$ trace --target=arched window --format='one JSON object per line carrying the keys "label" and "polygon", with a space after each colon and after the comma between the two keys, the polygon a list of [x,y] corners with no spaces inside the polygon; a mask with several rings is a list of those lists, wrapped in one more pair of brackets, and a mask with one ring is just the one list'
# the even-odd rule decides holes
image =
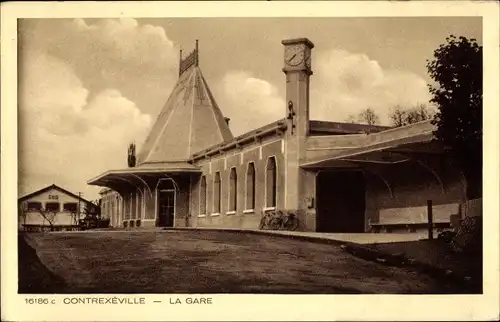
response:
{"label": "arched window", "polygon": [[237,175],[236,168],[232,167],[230,171],[230,175],[229,196],[229,211],[236,211],[237,207]]}
{"label": "arched window", "polygon": [[214,178],[214,213],[220,213],[221,209],[221,186],[220,173],[218,172],[216,172]]}
{"label": "arched window", "polygon": [[207,198],[206,197],[207,193],[206,188],[206,177],[204,176],[202,176],[200,182],[200,207],[199,214],[202,215],[206,214],[206,202]]}
{"label": "arched window", "polygon": [[255,167],[253,162],[248,164],[246,176],[246,206],[245,204],[246,209],[250,210],[255,208]]}
{"label": "arched window", "polygon": [[276,159],[273,157],[269,157],[266,168],[266,207],[276,207],[276,196],[277,188],[276,183],[277,179],[276,166]]}

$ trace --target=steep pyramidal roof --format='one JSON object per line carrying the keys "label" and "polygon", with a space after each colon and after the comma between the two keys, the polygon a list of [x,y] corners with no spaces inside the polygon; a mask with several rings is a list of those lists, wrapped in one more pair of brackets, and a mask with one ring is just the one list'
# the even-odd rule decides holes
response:
{"label": "steep pyramidal roof", "polygon": [[138,156],[138,165],[149,163],[187,161],[193,154],[214,145],[232,140],[233,136],[224,117],[219,109],[198,65],[198,52],[196,48],[184,61],[181,57],[179,79],[157,119]]}

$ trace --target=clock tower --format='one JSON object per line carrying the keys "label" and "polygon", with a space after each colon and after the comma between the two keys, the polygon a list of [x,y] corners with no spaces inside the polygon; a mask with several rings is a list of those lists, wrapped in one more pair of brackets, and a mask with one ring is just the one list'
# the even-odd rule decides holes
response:
{"label": "clock tower", "polygon": [[284,64],[283,71],[286,76],[286,100],[285,113],[288,124],[286,135],[285,154],[286,165],[285,174],[286,181],[285,192],[285,209],[304,210],[307,208],[305,185],[305,181],[308,180],[308,173],[300,168],[300,163],[305,158],[306,144],[306,140],[309,133],[309,99],[310,77],[313,73],[311,69],[311,53],[314,46],[312,42],[306,38],[293,39],[283,40],[284,50]]}

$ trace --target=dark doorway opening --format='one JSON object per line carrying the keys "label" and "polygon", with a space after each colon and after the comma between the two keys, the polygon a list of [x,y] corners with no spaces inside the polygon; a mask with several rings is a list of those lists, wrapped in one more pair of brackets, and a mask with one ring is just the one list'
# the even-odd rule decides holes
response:
{"label": "dark doorway opening", "polygon": [[174,222],[175,204],[175,190],[165,189],[167,190],[159,190],[158,193],[158,226],[163,227],[173,227]]}
{"label": "dark doorway opening", "polygon": [[360,233],[365,231],[365,224],[364,220],[365,214],[365,179],[362,171],[323,171],[318,174],[316,182],[316,198],[317,202],[316,215],[316,230],[320,232]]}

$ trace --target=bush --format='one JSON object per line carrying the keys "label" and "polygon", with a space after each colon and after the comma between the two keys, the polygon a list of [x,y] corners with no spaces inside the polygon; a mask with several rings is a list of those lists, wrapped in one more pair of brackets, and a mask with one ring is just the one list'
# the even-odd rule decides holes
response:
{"label": "bush", "polygon": [[259,227],[259,229],[264,230],[283,230],[294,231],[298,228],[299,224],[299,220],[297,216],[297,211],[293,210],[275,210],[273,211],[265,212],[262,217]]}
{"label": "bush", "polygon": [[447,243],[451,242],[451,240],[455,237],[456,233],[457,232],[451,231],[444,231],[438,234],[438,239],[441,240],[442,240]]}

